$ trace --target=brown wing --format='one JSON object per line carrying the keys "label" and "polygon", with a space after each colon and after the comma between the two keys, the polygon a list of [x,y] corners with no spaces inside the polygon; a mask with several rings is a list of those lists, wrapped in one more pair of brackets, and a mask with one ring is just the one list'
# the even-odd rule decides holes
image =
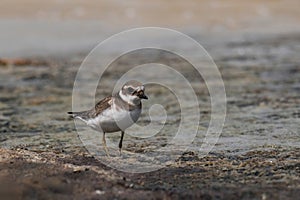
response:
{"label": "brown wing", "polygon": [[102,113],[105,109],[109,108],[112,104],[112,96],[108,96],[110,97],[107,97],[101,100],[96,104],[94,109],[92,113],[91,112],[91,117],[93,118],[97,116],[98,114]]}

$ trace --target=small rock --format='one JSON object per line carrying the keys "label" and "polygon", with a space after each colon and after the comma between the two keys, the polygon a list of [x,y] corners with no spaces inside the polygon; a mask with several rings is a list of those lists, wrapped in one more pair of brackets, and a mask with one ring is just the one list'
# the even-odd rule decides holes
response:
{"label": "small rock", "polygon": [[105,191],[100,190],[96,190],[95,193],[95,194],[100,195],[106,194],[105,193]]}

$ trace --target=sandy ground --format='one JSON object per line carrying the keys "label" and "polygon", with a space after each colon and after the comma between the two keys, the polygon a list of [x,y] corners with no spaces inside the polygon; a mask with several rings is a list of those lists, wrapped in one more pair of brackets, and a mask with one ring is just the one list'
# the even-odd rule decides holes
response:
{"label": "sandy ground", "polygon": [[281,148],[268,151],[255,151],[239,156],[227,156],[223,154],[210,155],[204,158],[200,159],[191,152],[183,155],[173,164],[164,169],[150,173],[142,174],[127,174],[112,170],[85,153],[79,153],[72,155],[59,152],[34,152],[23,149],[5,150],[1,148],[1,197],[9,197],[8,199],[88,199],[172,199],[190,198],[195,199],[296,199],[299,194],[299,149],[287,152]]}

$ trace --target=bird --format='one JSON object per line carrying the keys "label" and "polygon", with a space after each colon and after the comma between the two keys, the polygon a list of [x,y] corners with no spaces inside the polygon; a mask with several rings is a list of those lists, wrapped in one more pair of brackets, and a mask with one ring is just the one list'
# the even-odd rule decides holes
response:
{"label": "bird", "polygon": [[121,156],[122,144],[124,135],[127,128],[131,126],[139,119],[142,109],[142,104],[141,100],[149,98],[145,94],[145,86],[140,82],[135,80],[131,80],[126,82],[118,92],[114,94],[104,98],[97,103],[93,108],[85,111],[75,112],[67,112],[73,118],[78,119],[86,123],[86,125],[90,127],[95,130],[103,133],[102,140],[102,144],[107,156],[110,158],[106,143],[105,134],[115,132],[121,132],[121,137],[118,145],[120,154]]}

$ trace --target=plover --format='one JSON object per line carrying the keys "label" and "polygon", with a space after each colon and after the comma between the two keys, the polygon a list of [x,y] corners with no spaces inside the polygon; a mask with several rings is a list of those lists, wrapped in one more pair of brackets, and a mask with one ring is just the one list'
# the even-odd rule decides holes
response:
{"label": "plover", "polygon": [[144,92],[145,88],[143,84],[135,80],[131,80],[124,84],[120,91],[113,95],[107,97],[98,102],[95,107],[91,109],[86,111],[76,112],[67,112],[73,117],[81,120],[87,124],[88,126],[97,131],[103,132],[102,142],[107,156],[109,156],[108,150],[106,144],[105,134],[108,133],[121,131],[121,137],[119,143],[119,150],[121,154],[122,145],[125,129],[129,127],[135,123],[138,119],[141,113],[142,107],[141,99],[148,99]]}

